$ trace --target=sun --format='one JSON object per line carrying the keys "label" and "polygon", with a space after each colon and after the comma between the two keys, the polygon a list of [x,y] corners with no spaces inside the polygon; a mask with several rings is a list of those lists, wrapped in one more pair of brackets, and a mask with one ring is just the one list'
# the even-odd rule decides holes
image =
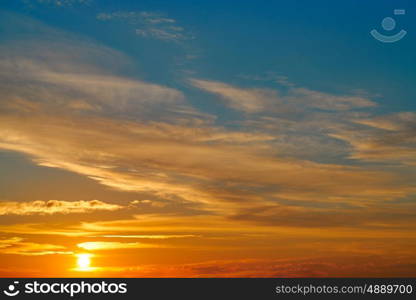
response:
{"label": "sun", "polygon": [[91,261],[91,254],[84,253],[82,254],[77,254],[77,270],[84,271],[89,271],[93,268],[90,267]]}

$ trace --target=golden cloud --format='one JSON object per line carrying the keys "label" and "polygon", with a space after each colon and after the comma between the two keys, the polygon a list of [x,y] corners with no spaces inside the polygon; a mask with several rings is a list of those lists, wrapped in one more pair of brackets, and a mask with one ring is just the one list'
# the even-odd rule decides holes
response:
{"label": "golden cloud", "polygon": [[104,250],[123,249],[127,249],[148,248],[159,248],[163,246],[158,245],[154,245],[141,243],[137,242],[128,243],[124,242],[112,242],[96,241],[94,242],[85,242],[77,244],[78,247],[83,249],[92,251],[97,250]]}
{"label": "golden cloud", "polygon": [[377,162],[383,162],[387,161],[394,162],[401,164],[415,166],[416,162],[416,113],[408,112],[403,112],[389,115],[376,117],[369,119],[356,120],[357,123],[365,126],[359,130],[345,129],[341,129],[332,134],[333,137],[346,141],[354,148],[350,156],[354,159]]}
{"label": "golden cloud", "polygon": [[169,277],[192,278],[213,278],[224,277],[228,278],[273,277],[302,277],[357,277],[357,275],[364,277],[413,277],[415,274],[414,268],[408,264],[408,257],[402,257],[397,260],[378,255],[348,255],[344,254],[340,256],[319,257],[296,259],[241,259],[215,260],[192,263],[160,265],[148,264],[137,266],[130,266],[104,267],[100,270],[115,277],[123,276],[128,277]]}

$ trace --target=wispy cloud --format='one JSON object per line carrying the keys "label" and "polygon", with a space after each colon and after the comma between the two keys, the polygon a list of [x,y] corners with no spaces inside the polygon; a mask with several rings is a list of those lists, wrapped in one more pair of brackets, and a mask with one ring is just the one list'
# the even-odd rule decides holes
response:
{"label": "wispy cloud", "polygon": [[104,235],[101,237],[110,238],[118,238],[145,239],[168,239],[185,238],[189,238],[198,237],[195,235],[191,235],[187,234],[189,235]]}
{"label": "wispy cloud", "polygon": [[64,214],[77,213],[87,213],[97,211],[114,211],[122,208],[122,206],[103,202],[98,200],[84,201],[67,201],[51,200],[45,201],[37,200],[39,201],[23,202],[12,202],[4,201],[0,202],[0,215],[34,215],[32,214],[46,215],[60,213]]}
{"label": "wispy cloud", "polygon": [[280,110],[286,112],[290,112],[295,113],[303,107],[313,108],[331,111],[345,111],[360,108],[375,107],[376,103],[370,100],[360,96],[353,96],[335,95],[316,91],[305,88],[291,87],[290,85],[288,91],[284,94],[269,88],[243,88],[216,81],[197,79],[190,79],[191,84],[198,88],[217,95],[224,99],[229,106],[234,109],[249,113],[267,112]]}
{"label": "wispy cloud", "polygon": [[83,249],[92,251],[95,250],[104,250],[125,249],[150,248],[159,248],[163,246],[158,245],[154,245],[136,242],[129,243],[123,242],[110,242],[100,241],[96,241],[94,242],[88,242],[80,243],[76,246]]}
{"label": "wispy cloud", "polygon": [[14,237],[6,239],[0,240],[0,253],[5,254],[10,254],[30,256],[48,255],[55,254],[72,254],[72,251],[65,251],[65,246],[44,243],[26,242],[23,238],[17,237]]}
{"label": "wispy cloud", "polygon": [[[375,117],[370,109],[377,104],[370,99],[356,95],[335,95],[289,85],[286,92],[264,87],[242,87],[212,80],[190,79],[191,85],[220,97],[230,107],[241,113],[238,122],[226,127],[217,121],[215,116],[194,109],[183,90],[124,76],[125,67],[131,60],[120,53],[102,46],[80,41],[62,34],[52,52],[48,42],[12,42],[0,48],[2,105],[0,110],[0,148],[28,155],[38,165],[64,169],[92,179],[114,190],[144,193],[160,199],[172,199],[176,203],[195,203],[200,206],[199,214],[215,215],[223,218],[219,228],[228,222],[240,221],[275,227],[377,227],[374,224],[396,224],[403,227],[413,226],[408,204],[396,204],[395,209],[390,209],[393,200],[397,202],[415,193],[415,184],[401,169],[375,165],[352,164],[350,160],[364,158],[361,150],[361,156],[351,156],[357,148],[349,136],[401,130],[411,151],[412,114],[401,115],[400,117]],[[59,202],[51,205],[56,211],[116,210],[119,206],[102,202],[94,206],[88,203]],[[169,24],[173,22],[156,15],[138,14],[152,24]],[[25,213],[38,213],[48,202],[30,203],[22,208]],[[141,199],[139,202],[129,202],[128,207],[152,206],[154,210],[163,208]],[[113,225],[95,235],[121,234]],[[137,230],[136,221],[127,222],[131,230]],[[120,226],[133,235],[141,235],[140,232],[131,232],[126,226]],[[182,227],[198,226],[198,220]],[[63,234],[80,234],[76,231],[63,231]],[[395,212],[391,219],[383,211]],[[16,208],[19,204],[13,202],[6,205]],[[31,52],[21,50],[30,46]],[[174,213],[181,214],[180,206]],[[321,159],[335,158],[330,162]]]}
{"label": "wispy cloud", "polygon": [[405,258],[401,257],[400,259],[396,260],[380,255],[349,255],[345,253],[339,257],[332,256],[295,259],[239,259],[215,260],[193,263],[160,265],[146,264],[138,266],[112,267],[104,267],[101,271],[114,276],[139,277],[175,277],[198,278],[215,278],[222,277],[233,278],[238,277],[242,278],[253,277],[355,277],[359,276],[364,277],[408,277],[414,276],[413,265],[408,263]]}
{"label": "wispy cloud", "polygon": [[53,6],[58,7],[72,7],[78,5],[90,5],[92,4],[94,0],[20,0],[28,6],[31,6],[36,4]]}
{"label": "wispy cloud", "polygon": [[360,130],[342,129],[331,135],[347,142],[354,148],[350,158],[368,161],[379,162],[385,162],[389,161],[409,165],[416,166],[416,113],[410,112],[403,112],[384,116],[375,117],[368,119],[357,120],[357,123],[364,125]]}
{"label": "wispy cloud", "polygon": [[226,100],[229,106],[234,109],[250,113],[258,112],[262,111],[266,108],[266,104],[269,99],[276,99],[277,95],[276,91],[264,89],[247,89],[239,88],[220,82],[216,81],[212,81],[197,79],[191,79],[191,83],[195,86],[202,89],[221,96],[225,100]]}

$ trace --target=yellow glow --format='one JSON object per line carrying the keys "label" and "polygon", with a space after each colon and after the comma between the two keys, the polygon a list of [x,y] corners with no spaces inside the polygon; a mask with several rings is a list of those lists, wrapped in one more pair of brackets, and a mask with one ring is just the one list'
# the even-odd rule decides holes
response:
{"label": "yellow glow", "polygon": [[91,254],[77,254],[77,270],[82,271],[90,271],[93,269],[90,267],[91,261]]}

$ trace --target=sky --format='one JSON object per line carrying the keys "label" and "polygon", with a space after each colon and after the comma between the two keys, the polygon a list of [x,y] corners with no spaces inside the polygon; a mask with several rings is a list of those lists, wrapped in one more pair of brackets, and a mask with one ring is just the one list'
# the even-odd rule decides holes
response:
{"label": "sky", "polygon": [[[413,1],[323,1],[183,1],[31,0],[1,0],[0,9],[0,277],[404,277],[416,276],[416,58],[416,6]],[[394,43],[382,43],[369,34],[374,29],[387,36],[406,30],[404,38]],[[388,16],[396,21],[394,30],[386,30],[381,23]],[[404,9],[406,14],[394,15],[394,9]]]}

